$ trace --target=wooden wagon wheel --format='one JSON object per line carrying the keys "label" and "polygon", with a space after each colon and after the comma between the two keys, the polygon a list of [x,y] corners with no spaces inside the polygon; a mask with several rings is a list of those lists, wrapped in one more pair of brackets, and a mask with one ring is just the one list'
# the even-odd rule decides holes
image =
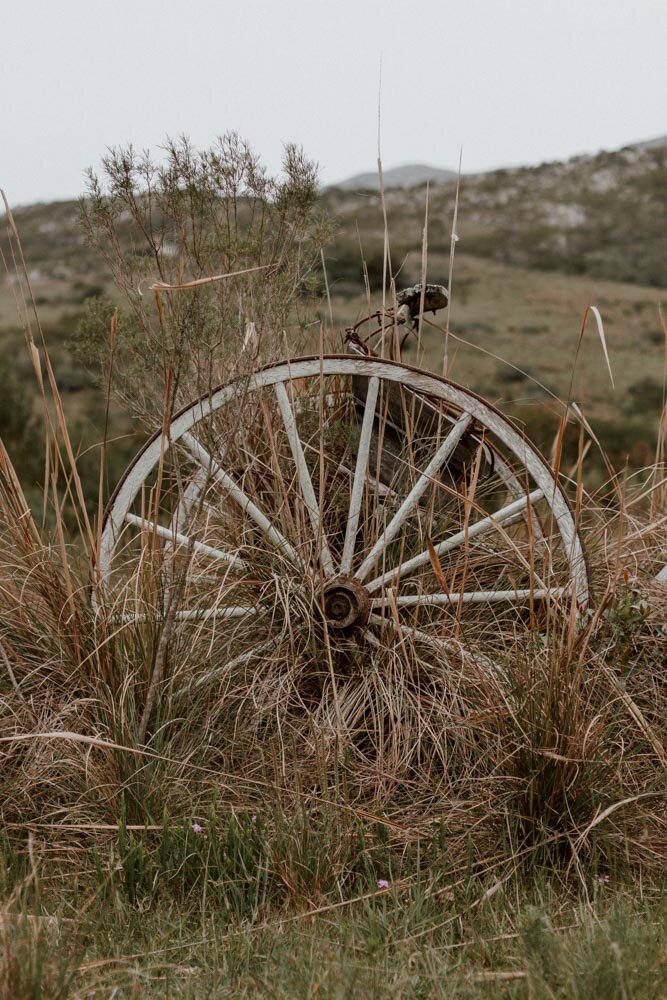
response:
{"label": "wooden wagon wheel", "polygon": [[[227,678],[288,642],[300,656],[333,664],[332,653],[397,644],[416,649],[421,660],[488,662],[501,637],[553,606],[587,605],[590,591],[582,545],[567,499],[544,459],[507,418],[468,389],[409,366],[380,359],[336,355],[283,361],[217,388],[173,417],[166,434],[156,433],[130,465],[110,501],[103,528],[94,594],[94,605],[124,627],[168,621],[207,646],[200,674],[191,678],[193,685]],[[415,410],[424,398],[442,404],[442,416],[423,424]],[[403,440],[397,437],[396,407],[401,408]],[[391,438],[391,464],[379,474]],[[535,517],[541,526],[536,545]]]}

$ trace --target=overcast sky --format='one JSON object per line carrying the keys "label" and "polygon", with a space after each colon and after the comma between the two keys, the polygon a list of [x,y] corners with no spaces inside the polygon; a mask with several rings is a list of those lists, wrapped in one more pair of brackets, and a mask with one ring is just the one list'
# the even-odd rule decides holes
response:
{"label": "overcast sky", "polygon": [[83,188],[83,169],[96,165],[107,146],[129,143],[155,149],[167,135],[187,134],[201,147],[229,128],[238,130],[275,170],[284,141],[297,141],[319,163],[324,184],[376,166],[379,79],[381,65],[382,155],[385,168],[413,161],[454,168],[463,147],[463,172],[559,158],[667,134],[667,0],[356,0],[63,0],[4,0],[0,6],[0,78],[1,94],[0,183],[12,204],[77,196]]}

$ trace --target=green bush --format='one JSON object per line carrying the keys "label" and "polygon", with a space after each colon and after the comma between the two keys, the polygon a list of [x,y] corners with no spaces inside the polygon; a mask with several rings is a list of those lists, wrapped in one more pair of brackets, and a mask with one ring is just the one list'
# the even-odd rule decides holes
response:
{"label": "green bush", "polygon": [[[90,171],[87,195],[81,202],[81,221],[89,244],[98,252],[112,276],[125,305],[118,317],[113,354],[114,381],[124,400],[150,425],[161,419],[166,384],[177,387],[175,406],[197,396],[240,362],[251,366],[256,358],[241,350],[249,322],[253,323],[261,342],[254,353],[265,360],[282,350],[285,330],[294,319],[295,303],[329,236],[330,226],[318,213],[317,169],[295,144],[285,146],[281,175],[272,178],[246,143],[236,133],[227,133],[208,149],[196,150],[186,138],[166,142],[165,155],[154,161],[148,153],[140,155],[130,146],[111,150],[104,158],[101,178]],[[110,306],[92,301],[77,335],[80,355],[108,370],[110,362]],[[157,296],[149,289],[156,284],[179,285],[205,280],[182,293]],[[205,281],[221,274],[236,276],[217,281]]]}

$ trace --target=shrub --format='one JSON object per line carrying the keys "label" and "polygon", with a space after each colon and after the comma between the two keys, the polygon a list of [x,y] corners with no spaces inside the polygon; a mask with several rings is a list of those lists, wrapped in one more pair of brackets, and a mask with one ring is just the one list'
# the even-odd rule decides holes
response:
{"label": "shrub", "polygon": [[[104,158],[101,178],[89,171],[87,196],[81,202],[81,221],[89,244],[101,255],[125,301],[114,332],[114,382],[123,399],[152,426],[162,411],[165,391],[173,391],[173,407],[202,393],[227,370],[251,365],[259,354],[266,360],[283,347],[283,331],[295,317],[298,293],[317,260],[330,228],[317,214],[317,170],[296,145],[286,145],[281,176],[271,177],[245,142],[230,132],[206,150],[196,150],[186,138],[167,142],[163,161],[137,154],[132,147],[114,149]],[[78,329],[79,354],[106,367],[111,356],[109,323],[112,305],[93,302]],[[200,281],[186,293],[173,296],[155,291],[154,285],[179,285]],[[261,343],[243,353],[246,331],[252,322]],[[237,275],[208,283],[206,279],[232,274]]]}

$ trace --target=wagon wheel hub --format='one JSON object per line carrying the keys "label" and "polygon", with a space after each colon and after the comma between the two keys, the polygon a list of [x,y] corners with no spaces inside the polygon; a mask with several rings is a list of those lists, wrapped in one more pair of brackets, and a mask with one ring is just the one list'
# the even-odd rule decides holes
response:
{"label": "wagon wheel hub", "polygon": [[323,594],[323,607],[324,617],[329,627],[336,629],[347,629],[363,626],[367,623],[371,607],[369,594],[365,587],[357,580],[348,576],[339,576],[326,584]]}

